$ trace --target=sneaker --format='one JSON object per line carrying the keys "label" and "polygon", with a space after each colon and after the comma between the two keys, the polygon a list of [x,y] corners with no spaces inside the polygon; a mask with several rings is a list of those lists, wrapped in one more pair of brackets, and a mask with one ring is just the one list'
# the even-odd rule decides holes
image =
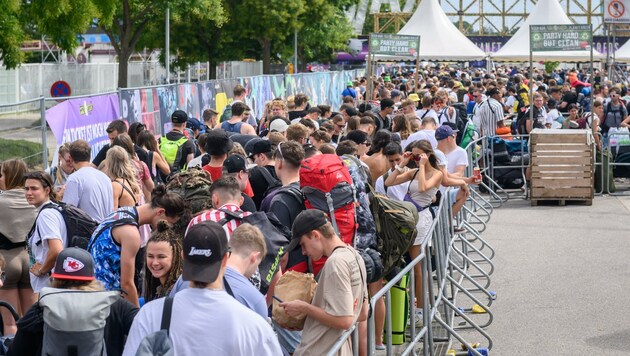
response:
{"label": "sneaker", "polygon": [[375,347],[376,350],[386,350],[386,346],[383,344],[376,344]]}
{"label": "sneaker", "polygon": [[417,309],[415,315],[415,325],[418,329],[419,328],[423,327],[424,324],[423,311],[422,309]]}

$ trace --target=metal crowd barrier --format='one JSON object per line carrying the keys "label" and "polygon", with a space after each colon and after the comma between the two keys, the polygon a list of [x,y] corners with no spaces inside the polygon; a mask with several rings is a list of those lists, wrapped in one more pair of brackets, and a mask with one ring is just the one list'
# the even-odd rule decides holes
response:
{"label": "metal crowd barrier", "polygon": [[[489,290],[494,266],[491,261],[495,254],[490,244],[481,237],[481,231],[473,226],[481,221],[487,223],[494,208],[486,198],[476,192],[467,198],[466,209],[462,209],[457,219],[453,218],[450,195],[452,188],[448,188],[443,194],[428,236],[422,243],[420,255],[408,264],[377,293],[370,298],[370,306],[374,309],[378,300],[384,296],[386,309],[384,335],[384,341],[387,356],[392,355],[397,347],[396,354],[405,355],[413,354],[436,355],[437,342],[450,348],[456,339],[466,350],[455,354],[481,356],[493,347],[492,337],[483,329],[492,323],[493,317],[490,307],[497,294]],[[391,289],[398,284],[407,275],[409,275],[409,326],[406,344],[396,346],[392,344],[392,318]],[[416,307],[414,303],[415,279],[414,266],[421,264],[422,281],[424,290],[422,303],[423,319],[423,327],[416,328],[415,321]],[[358,328],[356,324],[343,334],[328,354],[332,356],[347,342],[348,338],[353,338],[353,354],[358,356]],[[374,355],[376,342],[374,333],[375,327],[375,317],[373,313],[367,320],[367,355]],[[462,333],[471,329],[486,340],[485,346],[481,349],[477,343],[470,343]],[[454,233],[456,219],[465,232]],[[456,317],[463,319],[463,325],[454,325]],[[487,317],[483,320],[477,320],[476,314],[482,314]],[[462,307],[459,303],[473,303],[472,307]],[[480,139],[470,145],[484,141]],[[421,344],[421,350],[415,349]]]}
{"label": "metal crowd barrier", "polygon": [[[615,182],[615,189],[612,191],[610,184],[610,171],[613,171],[613,179],[622,178],[630,178],[630,174],[626,176],[615,176],[615,167],[629,167],[629,168],[625,168],[630,172],[630,159],[626,162],[616,161],[620,158],[625,157],[630,157],[630,132],[617,132],[611,135],[610,133],[605,139],[606,147],[600,150],[600,160],[602,185],[605,194],[616,196],[626,195],[630,194],[630,179],[626,185],[625,190],[619,189],[617,182]],[[616,136],[619,141],[613,148],[611,141],[613,135]],[[607,165],[604,164],[604,160],[608,160]]]}

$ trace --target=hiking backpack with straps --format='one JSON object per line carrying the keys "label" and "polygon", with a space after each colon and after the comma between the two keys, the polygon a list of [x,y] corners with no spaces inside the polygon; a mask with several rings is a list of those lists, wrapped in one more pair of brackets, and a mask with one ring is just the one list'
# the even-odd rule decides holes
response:
{"label": "hiking backpack with straps", "polygon": [[232,115],[232,109],[231,104],[227,104],[225,107],[223,112],[220,118],[220,123],[222,123],[231,119]]}
{"label": "hiking backpack with straps", "polygon": [[42,289],[40,297],[36,305],[42,310],[44,323],[42,345],[42,355],[69,355],[73,356],[86,355],[107,355],[106,345],[104,341],[106,320],[110,313],[110,308],[120,297],[120,291],[86,291],[58,289],[46,287]]}
{"label": "hiking backpack with straps", "polygon": [[404,255],[411,246],[417,235],[416,224],[418,220],[418,212],[416,207],[412,203],[391,199],[384,195],[377,193],[372,189],[373,193],[371,194],[370,205],[375,222],[377,237],[377,249],[380,253],[383,265],[383,275],[387,275],[397,267],[404,265]]}
{"label": "hiking backpack with straps", "polygon": [[188,140],[187,136],[183,136],[179,139],[174,141],[168,139],[164,135],[160,140],[159,145],[159,149],[163,156],[166,161],[171,168],[171,174],[175,174],[179,172],[183,169],[186,167],[180,167],[180,163],[182,159],[183,153],[183,146]]}
{"label": "hiking backpack with straps", "polygon": [[300,178],[300,186],[304,199],[304,204],[307,209],[316,209],[326,212],[335,230],[346,244],[354,246],[354,238],[357,227],[355,211],[355,188],[347,166],[343,162],[337,155],[329,154],[321,154],[304,160],[299,172]]}
{"label": "hiking backpack with straps", "polygon": [[258,268],[261,278],[261,284],[260,291],[264,294],[266,293],[272,280],[280,265],[280,260],[285,251],[291,237],[290,231],[281,225],[273,213],[258,212],[245,216],[241,213],[223,209],[219,210],[225,214],[225,218],[222,219],[217,223],[222,226],[232,220],[239,220],[243,223],[248,223],[259,228],[264,236],[267,249],[267,253],[263,258]]}
{"label": "hiking backpack with straps", "polygon": [[[66,228],[66,247],[78,247],[86,250],[91,237],[99,224],[82,210],[74,206],[62,202],[56,203],[50,202],[43,206],[38,213],[38,217],[44,209],[54,209],[62,215]],[[30,237],[37,228],[37,217],[28,235]],[[39,246],[42,242],[41,236],[38,230],[39,240],[35,243]]]}

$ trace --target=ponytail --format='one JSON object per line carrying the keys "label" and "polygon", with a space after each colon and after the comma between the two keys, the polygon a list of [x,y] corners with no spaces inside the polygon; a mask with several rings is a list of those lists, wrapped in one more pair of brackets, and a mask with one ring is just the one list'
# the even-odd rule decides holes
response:
{"label": "ponytail", "polygon": [[173,192],[168,191],[165,185],[159,184],[153,189],[151,197],[151,208],[157,208],[157,207],[165,209],[165,215],[169,217],[181,217],[184,213],[185,208],[185,204],[183,198],[179,195]]}

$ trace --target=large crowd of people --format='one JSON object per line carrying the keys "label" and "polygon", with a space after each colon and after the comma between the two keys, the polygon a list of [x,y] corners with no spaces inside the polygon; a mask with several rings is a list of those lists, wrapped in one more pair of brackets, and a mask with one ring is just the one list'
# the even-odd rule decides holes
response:
{"label": "large crowd of people", "polygon": [[[436,66],[422,70],[415,84],[413,72],[390,72],[349,82],[342,94],[343,106],[334,108],[313,102],[304,94],[269,101],[261,117],[255,117],[245,102],[245,89],[238,84],[234,89],[234,101],[221,113],[212,109],[204,110],[201,122],[179,109],[171,114],[172,130],[158,138],[141,123],[111,122],[107,129],[110,143],[94,156],[86,140],[64,143],[58,150],[58,162],[48,171],[30,171],[21,159],[2,161],[0,173],[0,257],[1,279],[0,298],[14,306],[21,318],[16,322],[6,310],[2,310],[3,335],[15,335],[8,354],[54,354],[73,347],[79,354],[150,355],[156,333],[165,328],[175,355],[212,354],[241,355],[322,355],[333,346],[345,329],[359,322],[359,352],[366,355],[368,299],[383,287],[386,275],[367,280],[368,268],[357,250],[377,247],[376,220],[371,216],[368,195],[374,193],[414,204],[418,212],[417,236],[407,254],[413,260],[426,244],[440,196],[449,191],[455,219],[477,178],[465,176],[470,160],[465,147],[474,137],[498,136],[506,139],[531,132],[533,128],[586,128],[605,137],[610,128],[630,127],[630,92],[609,82],[604,71],[595,73],[593,88],[585,70],[534,71],[534,78],[515,67],[499,67],[491,71]],[[349,238],[340,227],[341,222],[306,199],[300,183],[302,168],[317,155],[338,156],[350,170],[358,227]],[[302,330],[288,329],[271,320],[275,284],[285,271],[310,272],[319,280],[312,301],[278,301],[288,316],[307,316]],[[244,221],[263,211],[286,236],[279,268],[267,275],[261,264],[269,251],[263,226]],[[210,208],[192,212],[190,197],[170,187],[176,176],[191,172],[209,184],[201,205]],[[96,224],[86,246],[76,247],[77,224],[67,217],[76,209]],[[376,349],[383,349],[385,307],[382,299],[374,307]],[[423,300],[422,275],[417,265],[415,288],[410,294],[420,308]],[[411,319],[411,323],[423,323],[422,308]],[[349,340],[339,354],[352,354]]]}

